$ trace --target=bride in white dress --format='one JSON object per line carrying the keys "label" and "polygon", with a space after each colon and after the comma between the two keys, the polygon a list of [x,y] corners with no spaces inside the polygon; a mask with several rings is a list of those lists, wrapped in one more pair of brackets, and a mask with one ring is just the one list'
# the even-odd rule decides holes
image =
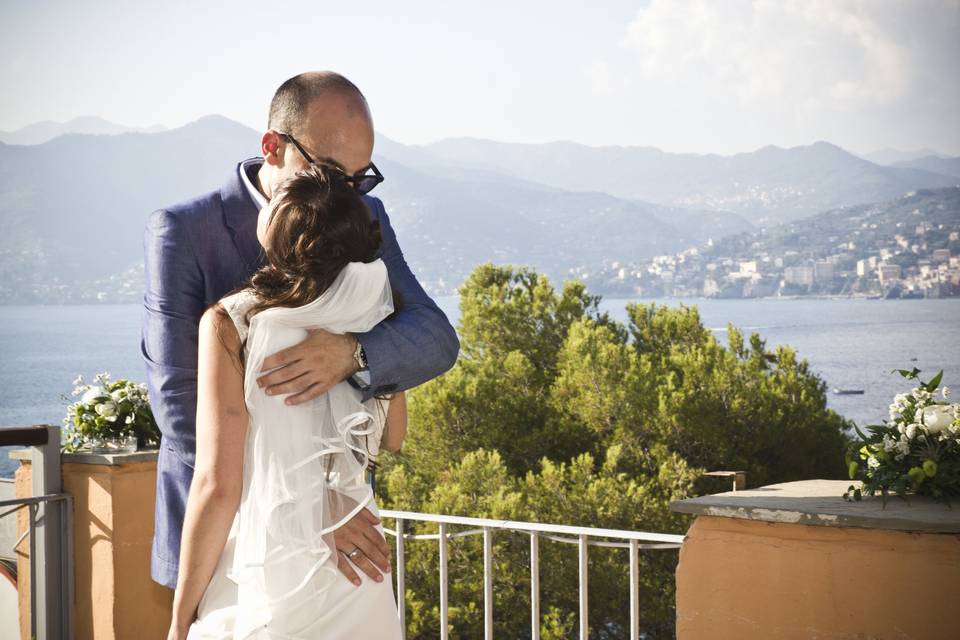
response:
{"label": "bride in white dress", "polygon": [[402,637],[390,573],[375,581],[359,570],[359,584],[352,583],[337,567],[347,556],[335,546],[334,532],[365,507],[375,516],[379,513],[365,472],[381,447],[397,449],[406,426],[403,395],[360,402],[360,392],[344,380],[312,400],[287,406],[282,395],[270,397],[255,383],[265,357],[301,341],[310,329],[321,328],[333,333],[366,332],[395,310],[385,263],[375,255],[380,233],[361,200],[334,170],[318,165],[295,175],[259,214],[258,234],[270,264],[253,276],[247,286],[222,298],[201,320],[199,344],[197,446],[194,476],[188,499],[180,555],[180,569],[168,639],[341,640],[364,638],[389,640]]}

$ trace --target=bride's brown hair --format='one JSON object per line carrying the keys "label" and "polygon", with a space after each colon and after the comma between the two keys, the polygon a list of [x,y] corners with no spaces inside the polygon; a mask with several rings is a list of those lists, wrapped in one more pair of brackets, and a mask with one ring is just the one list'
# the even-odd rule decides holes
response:
{"label": "bride's brown hair", "polygon": [[[272,196],[275,202],[267,228],[266,264],[257,271],[244,283],[224,296],[251,288],[257,300],[245,314],[247,324],[256,313],[271,307],[298,307],[313,301],[325,291],[349,262],[370,262],[376,259],[382,240],[379,220],[373,220],[365,203],[339,170],[325,165],[312,165],[284,181]],[[241,367],[245,367],[245,338],[240,347],[239,360]],[[402,303],[398,292],[393,290],[395,314]],[[218,312],[227,315],[218,302]]]}

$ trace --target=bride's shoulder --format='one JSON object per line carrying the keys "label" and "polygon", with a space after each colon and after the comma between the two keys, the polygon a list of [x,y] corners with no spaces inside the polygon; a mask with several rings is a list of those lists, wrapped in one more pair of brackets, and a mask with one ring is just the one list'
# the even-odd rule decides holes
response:
{"label": "bride's shoulder", "polygon": [[245,334],[245,329],[247,324],[246,317],[246,313],[258,299],[254,291],[250,288],[246,288],[223,297],[219,300],[219,304],[233,321],[241,335]]}
{"label": "bride's shoulder", "polygon": [[226,310],[230,312],[237,309],[241,309],[245,310],[254,304],[257,300],[257,296],[253,289],[249,288],[245,288],[228,295],[224,296],[219,300],[219,304]]}

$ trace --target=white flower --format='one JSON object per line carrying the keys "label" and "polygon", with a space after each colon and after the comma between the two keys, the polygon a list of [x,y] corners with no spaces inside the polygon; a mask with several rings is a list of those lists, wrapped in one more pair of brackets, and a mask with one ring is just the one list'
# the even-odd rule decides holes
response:
{"label": "white flower", "polygon": [[877,468],[881,465],[879,461],[875,456],[869,456],[867,461],[868,467],[873,469]]}
{"label": "white flower", "polygon": [[95,410],[98,414],[106,418],[116,415],[116,405],[112,402],[108,402],[110,401],[96,405]]}
{"label": "white flower", "polygon": [[905,427],[904,434],[908,440],[914,439],[916,435],[917,429],[919,425],[915,423],[911,423]]}
{"label": "white flower", "polygon": [[76,379],[71,383],[74,385],[81,385],[83,381],[82,374],[78,375]]}
{"label": "white flower", "polygon": [[944,399],[948,399],[950,394],[950,390],[948,387],[944,386],[941,390],[942,395]]}
{"label": "white flower", "polygon": [[952,410],[948,405],[932,405],[925,408],[922,413],[923,423],[928,433],[935,434],[947,429],[953,421]]}
{"label": "white flower", "polygon": [[892,438],[888,433],[883,436],[883,440],[882,444],[884,451],[888,452],[892,451],[897,448],[897,441]]}
{"label": "white flower", "polygon": [[897,447],[900,453],[898,460],[910,453],[910,444],[905,435],[898,441]]}
{"label": "white flower", "polygon": [[118,402],[125,397],[126,393],[123,389],[116,389],[110,393],[111,398],[116,402]]}
{"label": "white flower", "polygon": [[80,401],[83,404],[93,404],[96,400],[98,398],[105,395],[104,390],[98,386],[90,386],[83,395]]}

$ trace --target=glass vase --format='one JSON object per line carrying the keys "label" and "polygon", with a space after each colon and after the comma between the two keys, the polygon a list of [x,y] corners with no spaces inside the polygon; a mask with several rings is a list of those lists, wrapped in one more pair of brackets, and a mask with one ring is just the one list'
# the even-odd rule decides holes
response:
{"label": "glass vase", "polygon": [[136,434],[125,434],[127,435],[115,436],[91,437],[89,440],[91,453],[104,454],[113,454],[134,452],[138,450],[138,440]]}

